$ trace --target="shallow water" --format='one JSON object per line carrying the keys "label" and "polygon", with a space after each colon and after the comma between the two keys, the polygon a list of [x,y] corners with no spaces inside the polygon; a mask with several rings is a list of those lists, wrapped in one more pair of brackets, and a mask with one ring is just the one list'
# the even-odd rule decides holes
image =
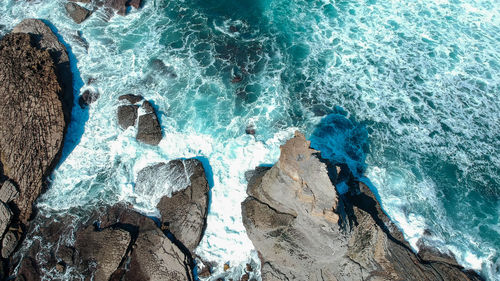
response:
{"label": "shallow water", "polygon": [[[99,202],[129,201],[146,214],[157,214],[155,206],[161,196],[172,191],[168,184],[146,196],[134,189],[138,170],[152,164],[178,158],[205,157],[213,173],[211,206],[206,233],[197,251],[204,258],[223,264],[229,261],[232,274],[238,275],[245,264],[255,257],[241,221],[240,203],[246,197],[244,172],[258,165],[275,163],[279,155],[279,146],[298,129],[313,137],[313,146],[323,151],[324,156],[349,165],[361,179],[365,175],[376,189],[384,209],[402,230],[414,249],[419,238],[443,250],[451,250],[464,266],[478,270],[490,280],[500,280],[500,158],[500,53],[500,6],[497,0],[473,1],[291,1],[200,1],[146,1],[142,10],[132,9],[126,17],[115,16],[110,19],[99,9],[81,25],[74,24],[65,14],[62,0],[30,1],[0,0],[0,35],[26,17],[47,19],[71,47],[81,79],[76,88],[78,92],[89,88],[100,92],[100,98],[88,111],[75,107],[62,162],[52,176],[52,186],[37,203],[43,212],[61,212],[75,206],[90,207]],[[158,148],[136,143],[133,128],[123,131],[118,127],[116,117],[117,97],[126,93],[140,94],[152,101],[160,116],[164,137]],[[255,137],[244,134],[248,124],[257,128]],[[96,81],[88,84],[89,77]]]}

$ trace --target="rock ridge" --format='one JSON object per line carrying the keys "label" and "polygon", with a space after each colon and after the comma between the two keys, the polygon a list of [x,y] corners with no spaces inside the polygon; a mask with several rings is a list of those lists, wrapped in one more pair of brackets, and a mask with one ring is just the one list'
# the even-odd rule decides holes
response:
{"label": "rock ridge", "polygon": [[261,274],[263,281],[272,280],[448,280],[483,280],[476,272],[466,271],[456,263],[455,258],[427,250],[423,253],[415,254],[398,229],[383,212],[377,199],[365,184],[353,181],[356,185],[346,194],[338,194],[334,185],[339,174],[350,174],[339,167],[332,169],[327,161],[321,158],[320,152],[310,148],[310,144],[301,133],[296,132],[295,136],[281,147],[281,155],[279,161],[271,168],[260,168],[251,174],[247,192],[249,196],[242,204],[243,224],[261,259]]}

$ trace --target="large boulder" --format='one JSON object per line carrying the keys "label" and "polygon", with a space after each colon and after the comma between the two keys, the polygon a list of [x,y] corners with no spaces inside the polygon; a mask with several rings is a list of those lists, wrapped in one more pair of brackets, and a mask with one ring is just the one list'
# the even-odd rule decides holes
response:
{"label": "large boulder", "polygon": [[309,143],[302,134],[296,133],[295,137],[282,146],[280,160],[270,169],[259,169],[250,174],[248,190],[249,197],[242,203],[243,223],[262,261],[261,274],[263,280],[433,280],[481,280],[477,274],[463,271],[453,258],[436,257],[427,252],[425,260],[414,254],[402,234],[382,211],[380,205],[375,197],[367,187],[360,183],[359,193],[339,196],[333,184],[339,171],[331,168],[327,161],[321,158],[319,153],[309,148]]}
{"label": "large boulder", "polygon": [[[186,248],[193,252],[200,242],[206,227],[206,220],[208,209],[209,197],[208,199],[209,188],[204,168],[201,162],[195,159],[190,159],[186,160],[177,160],[171,161],[167,164],[161,163],[162,167],[168,168],[169,172],[173,172],[177,176],[182,177],[176,180],[188,186],[184,189],[173,193],[172,196],[163,196],[157,206],[161,216],[161,220],[163,224],[178,240],[184,244]],[[156,169],[162,169],[158,165]]]}
{"label": "large boulder", "polygon": [[60,43],[57,38],[43,22],[36,20],[25,20],[14,28],[14,32],[5,36],[0,42],[0,113],[0,159],[2,163],[5,176],[15,183],[19,190],[19,195],[13,200],[19,210],[19,220],[25,224],[32,213],[32,205],[34,201],[42,191],[44,177],[50,173],[56,162],[62,148],[64,132],[66,128],[65,113],[71,112],[71,105],[67,109],[66,98],[68,93],[63,93],[71,88],[71,76],[68,59],[65,48]]}

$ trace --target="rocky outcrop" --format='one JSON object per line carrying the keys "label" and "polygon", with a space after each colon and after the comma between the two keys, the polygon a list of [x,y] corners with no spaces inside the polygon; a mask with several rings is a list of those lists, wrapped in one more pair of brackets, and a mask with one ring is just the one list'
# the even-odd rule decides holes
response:
{"label": "rocky outcrop", "polygon": [[[128,95],[119,96],[119,101],[125,104],[119,106],[117,111],[118,123],[123,130],[131,126],[135,126],[137,121],[137,132],[136,139],[141,142],[151,145],[158,145],[162,138],[162,132],[157,115],[153,107],[149,101],[143,101],[143,97],[130,94]],[[142,101],[141,105],[137,104]]]}
{"label": "rocky outcrop", "polygon": [[82,23],[84,21],[91,15],[91,11],[73,2],[69,2],[65,4],[65,9],[69,16],[78,24]]}
{"label": "rocky outcrop", "polygon": [[72,83],[68,57],[64,47],[57,38],[45,24],[38,20],[29,19],[23,21],[13,29],[13,33],[6,35],[0,42],[0,157],[5,177],[18,188],[19,195],[13,200],[18,218],[22,223],[26,223],[32,213],[32,205],[42,190],[44,177],[50,173],[60,153],[63,143],[63,138],[70,116],[72,100]]}
{"label": "rocky outcrop", "polygon": [[282,146],[280,159],[276,165],[269,169],[259,169],[252,173],[247,192],[249,196],[242,204],[243,221],[248,234],[260,256],[262,264],[262,280],[269,280],[481,280],[477,274],[463,271],[453,258],[435,258],[434,254],[418,257],[411,249],[401,233],[381,210],[380,205],[370,190],[362,184],[358,193],[339,196],[332,182],[336,181],[337,171],[331,168],[327,161],[323,160],[318,152],[309,148],[309,143],[302,134],[296,133],[295,137]]}
{"label": "rocky outcrop", "polygon": [[162,197],[157,207],[160,212],[163,227],[173,234],[178,240],[184,244],[187,249],[193,253],[201,240],[206,226],[206,220],[208,209],[209,197],[208,199],[209,188],[204,169],[202,163],[198,160],[192,159],[186,160],[177,160],[171,161],[167,164],[163,163],[159,164],[156,169],[167,168],[170,174],[181,175],[183,178],[176,180],[188,186],[184,189],[173,193],[171,197],[167,196]]}
{"label": "rocky outcrop", "polygon": [[[125,204],[119,204],[112,206],[99,208],[89,215],[86,219],[77,221],[71,216],[44,217],[40,215],[35,219],[37,226],[32,227],[28,236],[35,239],[29,239],[33,244],[24,245],[23,253],[16,256],[20,265],[17,272],[16,280],[41,280],[45,278],[60,280],[67,280],[80,279],[82,275],[88,280],[104,281],[113,280],[168,280],[177,281],[194,280],[192,270],[194,265],[191,256],[169,239],[153,220],[138,213]],[[47,244],[53,247],[42,247]]]}
{"label": "rocky outcrop", "polygon": [[87,107],[91,104],[95,102],[99,97],[99,93],[88,89],[83,92],[83,93],[79,98],[78,100],[79,106],[83,109]]}

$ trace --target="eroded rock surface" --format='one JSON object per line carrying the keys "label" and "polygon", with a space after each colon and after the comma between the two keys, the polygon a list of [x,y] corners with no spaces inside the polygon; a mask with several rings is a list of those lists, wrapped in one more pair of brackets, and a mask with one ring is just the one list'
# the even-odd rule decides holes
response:
{"label": "eroded rock surface", "polygon": [[[22,253],[14,257],[20,264],[16,280],[40,280],[49,278],[53,280],[80,280],[83,275],[86,281],[92,279],[97,281],[120,280],[194,280],[192,273],[194,264],[189,253],[185,252],[169,239],[153,220],[134,211],[129,205],[119,203],[113,206],[99,208],[85,218],[68,215],[64,216],[46,217],[40,215],[35,218],[36,226],[32,226],[28,235],[30,242],[23,245]],[[51,247],[45,247],[41,245],[54,245]]]}
{"label": "eroded rock surface", "polygon": [[452,257],[444,258],[428,251],[421,257],[414,254],[401,233],[381,210],[380,205],[370,190],[361,184],[358,194],[338,196],[331,182],[336,178],[335,169],[330,169],[317,152],[309,148],[309,143],[302,134],[296,133],[295,137],[282,146],[280,159],[277,164],[270,169],[259,169],[250,174],[248,190],[249,197],[242,203],[243,222],[252,241],[261,258],[263,280],[430,280],[482,280],[477,274],[472,272],[464,272]]}
{"label": "eroded rock surface", "polygon": [[187,160],[176,160],[168,162],[168,168],[176,174],[184,178],[175,180],[181,184],[187,184],[186,188],[173,193],[171,197],[166,196],[162,197],[157,207],[160,211],[162,224],[181,242],[192,252],[198,245],[203,235],[206,225],[206,220],[209,200],[208,196],[209,188],[204,168],[201,162],[195,159],[189,159]]}
{"label": "eroded rock surface", "polygon": [[[64,134],[66,127],[65,113],[71,112],[71,104],[67,109],[68,95],[72,96],[71,83],[71,76],[68,59],[65,48],[47,26],[41,20],[25,20],[15,27],[13,33],[7,34],[0,42],[0,159],[2,163],[5,176],[19,188],[19,195],[13,200],[19,210],[19,220],[25,224],[32,213],[32,204],[41,192],[44,177],[48,175],[55,164],[62,147]],[[64,92],[68,90],[71,94]]]}

